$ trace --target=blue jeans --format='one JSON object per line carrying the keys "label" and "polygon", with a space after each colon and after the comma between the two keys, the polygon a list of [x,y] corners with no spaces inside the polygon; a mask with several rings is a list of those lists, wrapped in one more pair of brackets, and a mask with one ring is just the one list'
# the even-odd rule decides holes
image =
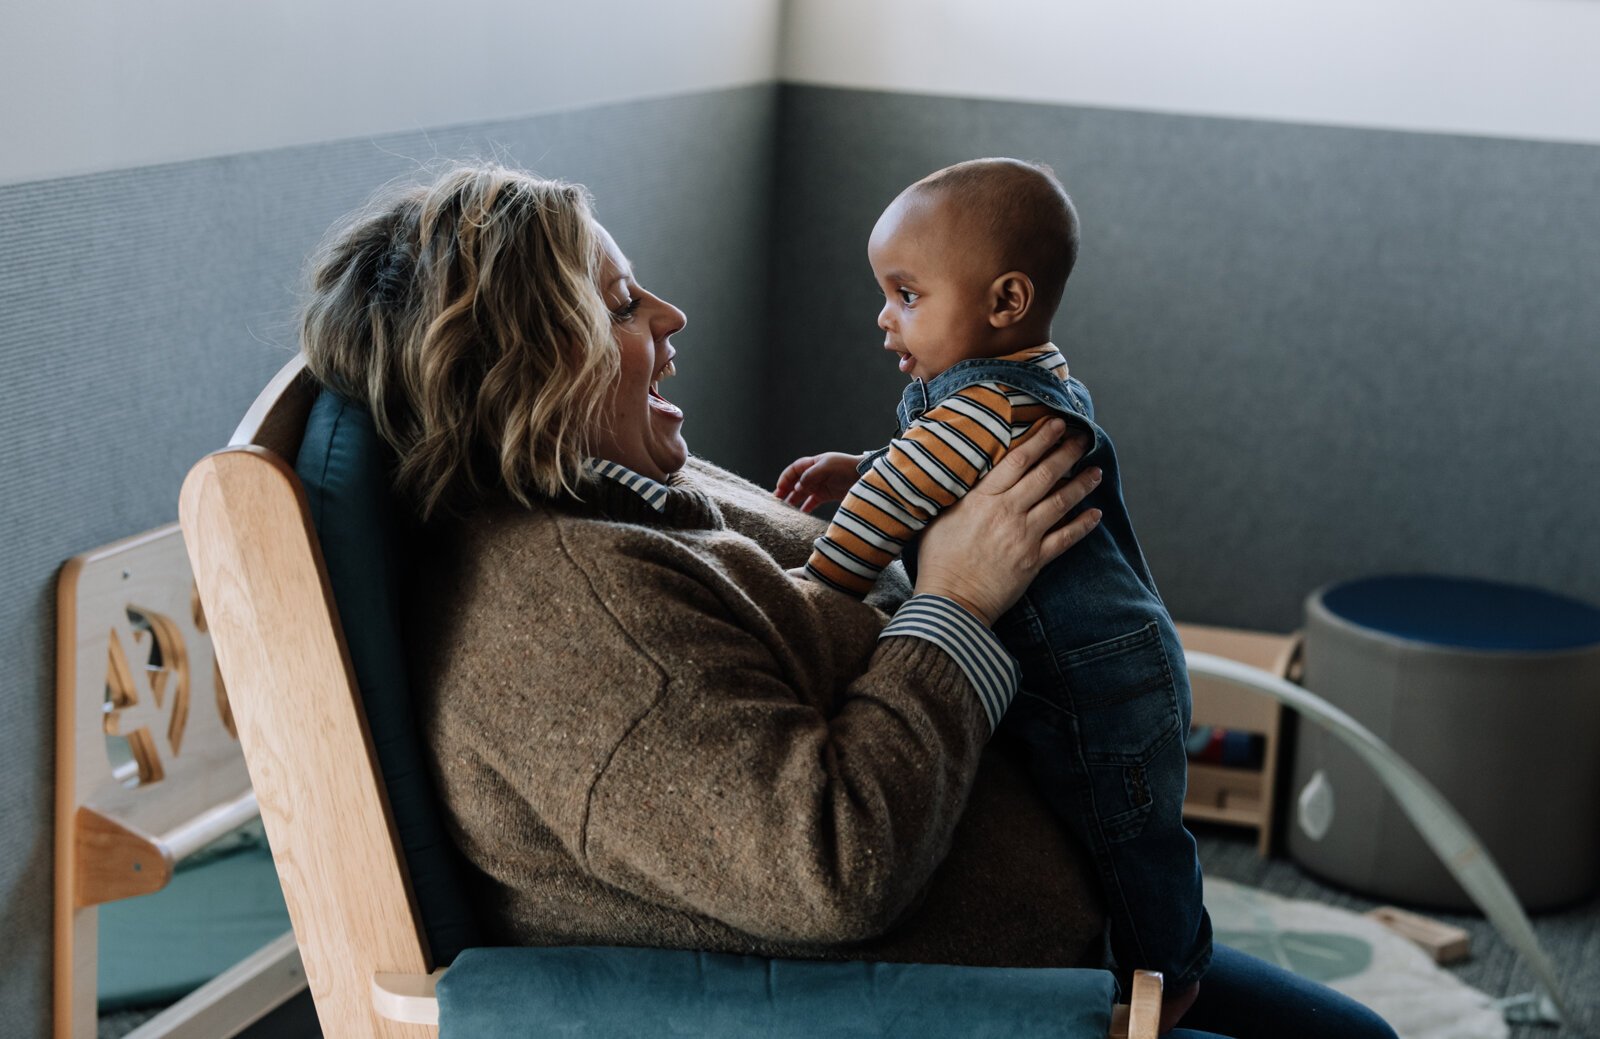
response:
{"label": "blue jeans", "polygon": [[1085,645],[1068,638],[1062,626],[1075,626],[1079,618],[1053,594],[1055,580],[1036,581],[1016,607],[996,625],[996,632],[1022,667],[1023,684],[998,733],[1021,751],[1035,784],[1062,823],[1092,854],[1109,920],[1108,936],[1112,958],[1123,977],[1134,968],[1161,971],[1171,991],[1179,991],[1205,973],[1211,956],[1211,922],[1204,908],[1197,845],[1181,819],[1187,774],[1185,741],[1191,710],[1185,663],[1170,622],[1153,616],[1133,630]]}
{"label": "blue jeans", "polygon": [[1171,1039],[1394,1039],[1397,1033],[1377,1015],[1359,1003],[1324,986],[1302,978],[1266,962],[1219,944],[1215,947],[1211,966],[1203,978],[1196,1002],[1167,1036]]}

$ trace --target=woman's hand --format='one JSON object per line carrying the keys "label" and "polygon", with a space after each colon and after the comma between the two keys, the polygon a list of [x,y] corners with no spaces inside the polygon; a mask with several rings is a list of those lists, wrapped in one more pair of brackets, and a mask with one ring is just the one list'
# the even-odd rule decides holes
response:
{"label": "woman's hand", "polygon": [[774,493],[776,497],[809,513],[819,505],[842,500],[859,477],[856,468],[865,455],[839,452],[826,452],[818,455],[799,458],[786,467],[780,476]]}
{"label": "woman's hand", "polygon": [[915,592],[936,594],[951,598],[990,626],[1015,603],[1043,566],[1088,534],[1100,520],[1100,509],[1087,509],[1067,523],[1062,520],[1101,482],[1098,468],[1087,469],[1069,481],[1061,482],[1090,446],[1082,437],[1061,441],[1066,423],[1052,418],[1036,434],[1015,447],[958,502],[938,516],[922,535]]}

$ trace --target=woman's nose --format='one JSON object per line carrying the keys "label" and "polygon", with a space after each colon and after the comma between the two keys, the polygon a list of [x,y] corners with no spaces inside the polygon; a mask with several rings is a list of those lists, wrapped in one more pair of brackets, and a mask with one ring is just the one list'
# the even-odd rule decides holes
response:
{"label": "woman's nose", "polygon": [[664,338],[683,330],[687,323],[687,317],[680,309],[665,300],[660,300],[660,310],[655,322],[658,337]]}

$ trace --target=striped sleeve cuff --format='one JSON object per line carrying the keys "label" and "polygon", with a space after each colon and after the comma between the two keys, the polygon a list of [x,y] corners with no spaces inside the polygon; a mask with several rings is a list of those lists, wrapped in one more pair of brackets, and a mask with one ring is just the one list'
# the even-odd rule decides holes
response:
{"label": "striped sleeve cuff", "polygon": [[980,703],[994,731],[1019,688],[1020,670],[994,633],[953,600],[938,595],[918,594],[907,600],[880,634],[880,639],[895,636],[915,637],[930,641],[950,655],[976,689]]}

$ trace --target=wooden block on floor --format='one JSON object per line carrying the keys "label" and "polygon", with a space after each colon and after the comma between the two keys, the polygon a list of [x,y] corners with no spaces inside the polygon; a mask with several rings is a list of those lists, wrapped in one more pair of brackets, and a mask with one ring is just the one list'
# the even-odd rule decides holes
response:
{"label": "wooden block on floor", "polygon": [[1392,906],[1382,906],[1365,914],[1426,950],[1437,964],[1446,965],[1466,959],[1470,956],[1470,935],[1464,929]]}

